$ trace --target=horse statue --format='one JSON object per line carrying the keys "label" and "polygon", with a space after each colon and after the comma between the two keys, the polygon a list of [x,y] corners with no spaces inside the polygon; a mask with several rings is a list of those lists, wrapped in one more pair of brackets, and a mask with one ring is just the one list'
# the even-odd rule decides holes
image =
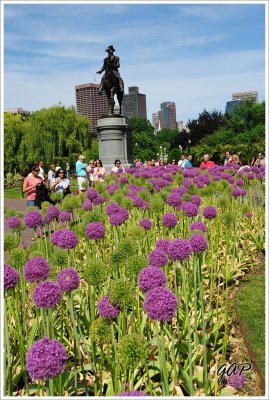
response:
{"label": "horse statue", "polygon": [[122,109],[122,103],[124,91],[124,83],[122,79],[118,70],[120,66],[120,62],[119,57],[113,55],[115,50],[111,44],[105,51],[108,51],[108,56],[104,60],[103,67],[96,73],[100,74],[105,71],[105,73],[102,78],[100,85],[99,94],[102,94],[103,90],[105,92],[110,106],[110,110],[111,114],[114,114],[114,110],[115,102],[114,97],[116,94],[120,109],[120,116]]}

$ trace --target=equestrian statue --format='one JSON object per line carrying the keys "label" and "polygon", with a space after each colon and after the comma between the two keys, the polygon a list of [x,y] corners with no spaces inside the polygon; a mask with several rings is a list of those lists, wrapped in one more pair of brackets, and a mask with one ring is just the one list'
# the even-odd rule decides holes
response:
{"label": "equestrian statue", "polygon": [[104,60],[102,68],[96,73],[100,74],[105,71],[105,73],[102,77],[98,93],[102,95],[102,92],[105,91],[109,104],[111,108],[111,114],[114,114],[114,108],[115,104],[114,97],[115,93],[117,95],[117,99],[120,107],[120,116],[122,109],[122,103],[124,91],[124,83],[122,79],[118,70],[120,66],[120,58],[112,54],[116,51],[111,44],[105,51],[108,52],[108,56]]}

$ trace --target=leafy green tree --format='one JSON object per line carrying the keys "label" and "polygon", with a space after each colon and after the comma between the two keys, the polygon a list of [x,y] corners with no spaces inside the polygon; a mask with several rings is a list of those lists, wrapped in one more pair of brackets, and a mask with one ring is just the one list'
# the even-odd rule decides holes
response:
{"label": "leafy green tree", "polygon": [[169,150],[171,149],[171,143],[172,143],[174,139],[178,138],[180,134],[178,130],[179,129],[175,129],[163,128],[163,129],[157,132],[155,136],[156,142],[158,146],[162,145],[163,147]]}
{"label": "leafy green tree", "polygon": [[175,159],[177,164],[181,156],[181,153],[178,148],[175,148],[171,150],[168,156],[168,162],[171,163],[173,159]]}
{"label": "leafy green tree", "polygon": [[137,117],[133,117],[130,119],[130,123],[132,130],[132,159],[139,159],[143,161],[148,160],[155,158],[158,151],[158,147],[156,141],[154,133],[154,129],[150,123],[146,118]]}

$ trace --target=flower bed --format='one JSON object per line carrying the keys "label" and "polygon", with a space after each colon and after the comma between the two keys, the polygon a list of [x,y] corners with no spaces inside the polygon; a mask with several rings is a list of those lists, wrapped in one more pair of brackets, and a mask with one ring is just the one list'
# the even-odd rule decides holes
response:
{"label": "flower bed", "polygon": [[[5,395],[43,395],[66,396],[78,395],[105,396],[123,395],[168,396],[186,396],[235,394],[240,387],[233,385],[233,379],[218,381],[217,368],[225,363],[232,339],[229,327],[228,287],[237,282],[252,264],[255,250],[262,250],[264,245],[264,169],[255,167],[245,171],[239,171],[230,165],[205,171],[191,169],[183,172],[176,166],[145,168],[140,171],[129,169],[126,173],[104,178],[107,183],[98,183],[83,194],[66,196],[57,209],[45,202],[41,211],[28,210],[24,222],[42,236],[43,230],[47,232],[44,239],[38,238],[25,254],[13,237],[5,241],[9,252],[8,265],[14,269],[5,268]],[[17,222],[13,235],[19,237],[21,229]]]}

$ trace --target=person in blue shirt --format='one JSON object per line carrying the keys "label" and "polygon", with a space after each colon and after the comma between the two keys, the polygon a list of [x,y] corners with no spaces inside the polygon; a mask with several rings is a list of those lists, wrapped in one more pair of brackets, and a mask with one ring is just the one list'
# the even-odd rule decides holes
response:
{"label": "person in blue shirt", "polygon": [[87,178],[86,169],[87,165],[85,162],[85,157],[84,155],[80,155],[77,162],[76,163],[76,173],[78,185],[78,188],[79,192],[85,191],[86,189]]}
{"label": "person in blue shirt", "polygon": [[188,168],[192,167],[192,162],[191,164],[192,159],[192,155],[189,154],[183,165],[183,169],[186,170]]}

